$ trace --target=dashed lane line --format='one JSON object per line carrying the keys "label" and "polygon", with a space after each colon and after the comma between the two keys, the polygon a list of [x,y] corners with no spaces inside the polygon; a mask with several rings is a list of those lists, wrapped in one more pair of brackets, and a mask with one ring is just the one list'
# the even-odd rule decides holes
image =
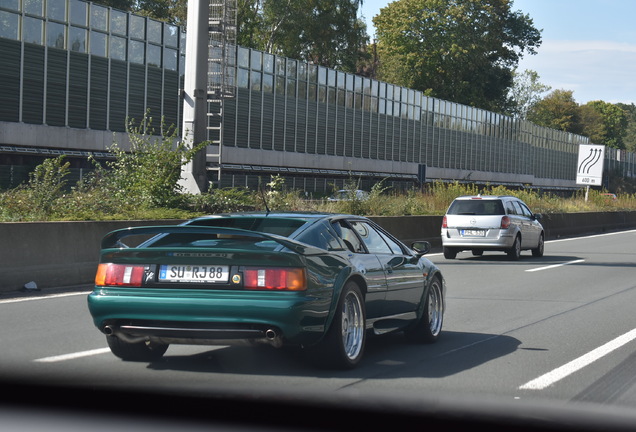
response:
{"label": "dashed lane line", "polygon": [[522,390],[542,390],[574,373],[616,350],[626,344],[636,339],[636,328],[628,332],[576,359],[537,378],[519,387]]}

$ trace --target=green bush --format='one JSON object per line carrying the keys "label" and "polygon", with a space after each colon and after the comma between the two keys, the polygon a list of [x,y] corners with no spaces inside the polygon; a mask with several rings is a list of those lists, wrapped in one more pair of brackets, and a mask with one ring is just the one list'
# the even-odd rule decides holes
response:
{"label": "green bush", "polygon": [[2,220],[15,221],[34,221],[51,219],[57,211],[57,204],[62,196],[67,183],[65,178],[70,172],[69,168],[70,164],[64,161],[64,155],[56,158],[46,159],[42,164],[38,165],[30,175],[27,183],[0,195],[0,216]]}
{"label": "green bush", "polygon": [[222,189],[212,189],[206,193],[196,194],[184,194],[182,199],[181,208],[199,214],[210,214],[226,212],[243,211],[253,210],[256,208],[255,201],[255,194],[246,188],[226,188]]}
{"label": "green bush", "polygon": [[109,149],[115,156],[115,161],[107,162],[105,168],[96,163],[99,187],[108,191],[114,199],[125,206],[130,204],[146,208],[178,206],[181,196],[182,189],[179,182],[183,165],[189,162],[195,154],[208,143],[201,143],[194,147],[179,139],[178,132],[175,128],[162,125],[163,135],[156,136],[151,117],[147,114],[137,125],[133,119],[128,123],[128,133],[131,143],[131,150],[127,152],[122,150],[116,142]]}
{"label": "green bush", "polygon": [[[96,169],[75,185],[68,185],[69,163],[62,157],[46,160],[32,172],[27,183],[0,193],[0,221],[95,220],[166,219],[185,219],[204,214],[254,210],[291,211],[321,211],[373,216],[442,215],[456,196],[481,194],[500,195],[514,195],[525,201],[533,211],[543,213],[636,210],[636,196],[624,193],[614,200],[603,195],[604,190],[591,189],[586,200],[584,188],[567,198],[528,189],[509,189],[503,186],[478,185],[455,182],[435,182],[422,189],[413,189],[402,192],[392,190],[381,180],[371,188],[368,199],[359,199],[354,193],[348,201],[307,200],[300,191],[286,189],[284,179],[276,174],[258,191],[241,188],[212,189],[202,194],[183,193],[179,185],[182,167],[204,143],[194,149],[177,140],[176,131],[172,130],[165,136],[157,137],[151,134],[151,118],[145,118],[141,125],[128,129],[133,146],[133,152],[124,152],[115,143],[111,149],[116,158],[103,166],[96,163]],[[343,188],[353,190],[359,189],[359,182],[351,178]]]}

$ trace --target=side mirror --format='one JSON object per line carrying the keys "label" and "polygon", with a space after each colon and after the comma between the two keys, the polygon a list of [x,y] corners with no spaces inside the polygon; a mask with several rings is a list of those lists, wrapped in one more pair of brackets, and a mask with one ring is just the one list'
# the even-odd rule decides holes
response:
{"label": "side mirror", "polygon": [[411,244],[411,248],[416,252],[418,256],[421,256],[426,254],[431,251],[431,246],[430,242],[426,241],[416,241]]}
{"label": "side mirror", "polygon": [[534,219],[538,221],[540,221],[542,218],[542,214],[538,213],[534,214]]}

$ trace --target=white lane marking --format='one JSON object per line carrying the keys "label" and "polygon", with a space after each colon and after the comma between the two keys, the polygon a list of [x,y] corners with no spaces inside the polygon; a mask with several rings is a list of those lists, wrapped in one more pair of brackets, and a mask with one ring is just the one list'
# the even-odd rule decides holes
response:
{"label": "white lane marking", "polygon": [[110,352],[110,348],[101,348],[97,349],[61,355],[42,358],[34,360],[34,362],[49,363],[58,362],[80,358],[85,357],[91,356],[98,355]]}
{"label": "white lane marking", "polygon": [[628,230],[624,231],[620,231],[598,234],[590,235],[578,237],[572,237],[560,239],[556,239],[547,241],[545,242],[560,242],[573,241],[583,239],[595,238],[600,237],[617,235],[621,235],[629,233],[636,233],[636,230]]}
{"label": "white lane marking", "polygon": [[92,291],[86,291],[84,292],[74,292],[64,293],[49,295],[34,297],[23,297],[10,299],[0,300],[0,304],[4,304],[22,302],[26,301],[41,300],[64,297],[82,295],[88,295]]}
{"label": "white lane marking", "polygon": [[568,262],[557,264],[541,267],[530,269],[524,270],[527,272],[532,272],[555,268],[564,266],[577,263],[583,262],[586,260],[582,259],[578,259],[580,260],[576,260]]}
{"label": "white lane marking", "polygon": [[620,336],[600,347],[570,362],[519,387],[522,390],[542,390],[570,375],[617,349],[630,342],[636,338],[636,328],[629,332]]}

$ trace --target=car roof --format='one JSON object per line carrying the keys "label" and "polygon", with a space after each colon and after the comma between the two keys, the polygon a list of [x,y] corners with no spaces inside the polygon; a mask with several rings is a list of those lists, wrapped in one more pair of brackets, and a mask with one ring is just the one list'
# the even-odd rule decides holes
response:
{"label": "car roof", "polygon": [[464,196],[460,196],[455,199],[459,199],[464,200],[475,199],[506,199],[504,198],[511,199],[517,199],[519,198],[509,195],[468,195]]}
{"label": "car roof", "polygon": [[299,219],[307,221],[322,219],[326,218],[351,217],[360,218],[360,216],[349,215],[345,214],[324,212],[305,212],[297,211],[299,212],[255,211],[251,211],[247,212],[242,212],[222,213],[198,217],[191,220],[201,220],[221,218],[268,218]]}

